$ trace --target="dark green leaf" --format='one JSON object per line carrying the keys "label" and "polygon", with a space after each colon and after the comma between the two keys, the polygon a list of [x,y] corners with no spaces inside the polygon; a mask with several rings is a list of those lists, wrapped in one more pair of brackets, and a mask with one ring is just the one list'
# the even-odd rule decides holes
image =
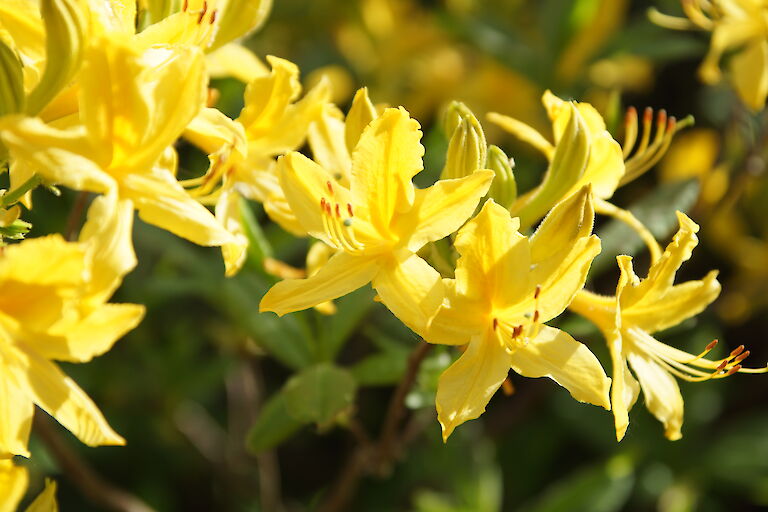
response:
{"label": "dark green leaf", "polygon": [[303,423],[297,420],[288,413],[284,393],[280,391],[271,397],[263,406],[257,419],[248,434],[246,441],[246,446],[251,453],[258,454],[277,445],[295,433]]}
{"label": "dark green leaf", "polygon": [[313,422],[322,427],[330,424],[341,414],[348,410],[352,405],[354,400],[356,387],[354,378],[349,371],[327,363],[320,363],[292,377],[287,383],[284,390],[287,411],[295,420],[303,422]]}

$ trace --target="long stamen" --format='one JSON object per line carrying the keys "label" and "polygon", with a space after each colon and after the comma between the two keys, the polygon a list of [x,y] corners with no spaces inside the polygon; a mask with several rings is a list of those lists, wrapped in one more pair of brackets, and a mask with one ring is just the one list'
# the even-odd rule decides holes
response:
{"label": "long stamen", "polygon": [[[323,197],[320,201],[320,205],[323,227],[331,243],[338,249],[350,253],[359,253],[363,251],[365,246],[357,240],[354,234],[353,223],[353,209],[349,202],[346,206],[346,211],[350,216],[346,218],[342,218],[342,212],[341,207],[337,202],[332,206],[331,202]],[[333,188],[330,182],[326,182],[329,192],[333,193]]]}

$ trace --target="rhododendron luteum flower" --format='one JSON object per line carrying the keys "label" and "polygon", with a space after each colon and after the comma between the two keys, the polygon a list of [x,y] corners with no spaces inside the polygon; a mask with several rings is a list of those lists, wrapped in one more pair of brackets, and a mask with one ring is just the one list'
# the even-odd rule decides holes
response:
{"label": "rhododendron luteum flower", "polygon": [[608,391],[610,382],[597,359],[588,348],[558,329],[541,324],[560,314],[583,286],[592,260],[600,250],[600,240],[591,233],[594,215],[589,189],[585,187],[553,209],[530,239],[518,233],[519,221],[492,200],[488,200],[479,214],[458,231],[455,245],[461,256],[457,261],[456,279],[445,279],[446,299],[428,329],[420,333],[427,342],[452,345],[468,344],[461,357],[442,374],[438,383],[436,405],[445,440],[462,423],[480,416],[489,400],[507,377],[510,368],[526,377],[550,377],[568,390],[575,399],[609,408]]}
{"label": "rhododendron luteum flower", "polygon": [[[651,266],[647,278],[641,280],[634,273],[631,256],[617,257],[621,272],[615,297],[604,297],[582,290],[571,303],[571,309],[593,321],[602,331],[608,343],[613,362],[613,381],[611,396],[617,439],[623,439],[629,424],[628,413],[642,388],[647,408],[664,424],[666,437],[672,440],[680,439],[683,419],[683,399],[674,377],[694,382],[727,377],[737,372],[762,372],[766,370],[743,369],[740,364],[750,353],[741,346],[724,359],[711,360],[704,357],[717,343],[710,343],[700,355],[693,355],[657,341],[651,334],[678,324],[700,312],[718,296],[721,289],[714,270],[700,280],[674,285],[675,274],[683,262],[689,259],[697,241],[698,226],[685,215],[678,212],[679,230],[658,261]],[[630,374],[628,362],[639,382]]]}
{"label": "rhododendron luteum flower", "polygon": [[215,219],[209,211],[188,195],[175,178],[176,158],[171,146],[201,107],[205,97],[205,77],[202,54],[195,48],[160,46],[139,53],[125,39],[104,39],[88,49],[80,78],[80,124],[66,129],[53,128],[36,118],[9,115],[0,122],[0,134],[14,161],[10,172],[30,176],[33,171],[38,172],[46,181],[76,189],[104,194],[115,193],[119,198],[131,201],[142,219],[201,245],[219,245],[231,241],[232,237]]}
{"label": "rhododendron luteum flower", "polygon": [[109,350],[116,340],[137,325],[144,313],[143,306],[128,304],[105,304],[107,297],[97,284],[114,287],[115,268],[102,269],[99,257],[103,251],[110,252],[111,237],[100,238],[98,231],[90,228],[91,234],[79,243],[67,243],[58,235],[26,240],[4,248],[0,260],[0,399],[0,457],[19,455],[29,456],[27,445],[35,403],[50,414],[86,444],[91,446],[124,444],[124,440],[110,427],[96,406],[77,384],[64,374],[52,360],[72,362],[85,362]]}
{"label": "rhododendron luteum flower", "polygon": [[472,214],[479,200],[487,191],[493,176],[492,171],[480,170],[463,179],[439,181],[428,189],[416,190],[410,180],[423,168],[419,126],[403,108],[387,110],[364,129],[353,153],[349,188],[328,181],[328,171],[299,153],[291,153],[280,159],[280,182],[293,212],[308,232],[338,251],[318,272],[306,279],[282,281],[269,290],[262,300],[260,310],[283,314],[307,308],[344,295],[371,281],[383,303],[408,326],[422,330],[439,307],[443,296],[440,274],[414,253],[428,242],[440,239],[455,231]]}

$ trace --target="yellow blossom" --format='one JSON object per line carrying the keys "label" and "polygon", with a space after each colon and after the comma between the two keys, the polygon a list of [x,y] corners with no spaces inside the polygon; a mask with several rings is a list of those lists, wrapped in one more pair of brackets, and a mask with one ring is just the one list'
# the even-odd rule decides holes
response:
{"label": "yellow blossom", "polygon": [[519,221],[492,200],[488,200],[479,214],[458,231],[455,245],[461,256],[458,260],[454,279],[444,279],[446,295],[443,305],[429,327],[421,333],[427,342],[454,345],[468,344],[460,358],[440,376],[435,404],[445,441],[457,426],[482,414],[488,401],[506,378],[510,368],[526,377],[550,377],[568,390],[575,399],[609,408],[608,391],[610,383],[599,362],[589,349],[558,329],[541,324],[559,315],[583,286],[592,260],[600,250],[600,240],[591,233],[594,215],[590,192],[587,186],[553,209],[530,239],[518,233]]}
{"label": "yellow blossom", "polygon": [[678,212],[679,230],[658,261],[651,266],[647,278],[641,280],[634,273],[631,256],[621,256],[617,258],[621,272],[615,297],[600,296],[586,291],[580,291],[569,308],[594,322],[604,334],[611,353],[613,365],[613,383],[611,393],[611,402],[614,415],[617,439],[623,439],[629,423],[628,413],[642,388],[648,410],[664,424],[666,437],[671,440],[680,439],[683,419],[683,399],[674,377],[694,382],[727,377],[737,372],[764,372],[760,370],[743,369],[740,363],[750,354],[741,346],[724,359],[710,360],[704,356],[715,347],[716,342],[710,343],[702,353],[694,355],[667,345],[655,339],[653,333],[673,326],[699,313],[718,296],[721,289],[714,270],[701,279],[674,285],[675,274],[683,262],[689,259],[697,241],[698,226],[685,215]]}
{"label": "yellow blossom", "polygon": [[[102,233],[90,228],[79,243],[67,243],[58,235],[25,240],[17,244],[5,247],[0,257],[0,386],[0,456],[29,455],[27,445],[35,403],[49,413],[88,446],[124,444],[124,440],[112,430],[96,406],[77,384],[63,373],[53,361],[86,362],[110,349],[114,342],[138,323],[143,315],[144,307],[131,304],[105,304],[115,285],[116,274],[126,272],[112,266],[113,259],[109,257],[116,239],[131,234],[129,225],[119,232]],[[100,259],[106,253],[105,263]]]}
{"label": "yellow blossom", "polygon": [[410,179],[423,168],[420,126],[403,108],[386,110],[363,130],[353,152],[349,187],[328,180],[329,171],[299,153],[290,153],[279,160],[280,183],[293,212],[306,231],[338,251],[319,271],[306,279],[282,281],[269,290],[262,300],[260,309],[281,315],[310,307],[346,294],[371,281],[383,303],[408,326],[422,330],[439,307],[443,294],[440,274],[414,253],[427,243],[440,239],[455,231],[473,212],[479,199],[486,193],[493,175],[492,171],[480,170],[462,179],[442,180],[427,189],[415,189]]}
{"label": "yellow blossom", "polygon": [[[0,459],[0,496],[2,499],[0,502],[0,512],[16,512],[18,505],[22,498],[27,488],[29,479],[28,472],[26,468],[14,465],[10,459]],[[24,510],[27,512],[58,512],[58,505],[55,498],[56,486],[55,482],[47,479],[43,492]]]}

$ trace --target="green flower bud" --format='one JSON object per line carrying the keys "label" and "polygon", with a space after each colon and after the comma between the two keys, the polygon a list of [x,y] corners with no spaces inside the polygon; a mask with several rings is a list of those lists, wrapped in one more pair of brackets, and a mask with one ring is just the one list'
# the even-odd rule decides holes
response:
{"label": "green flower bud", "polygon": [[486,168],[494,171],[495,175],[494,179],[489,190],[488,197],[492,198],[499,204],[508,209],[512,206],[517,197],[517,186],[513,171],[514,163],[499,147],[492,145],[488,150]]}

